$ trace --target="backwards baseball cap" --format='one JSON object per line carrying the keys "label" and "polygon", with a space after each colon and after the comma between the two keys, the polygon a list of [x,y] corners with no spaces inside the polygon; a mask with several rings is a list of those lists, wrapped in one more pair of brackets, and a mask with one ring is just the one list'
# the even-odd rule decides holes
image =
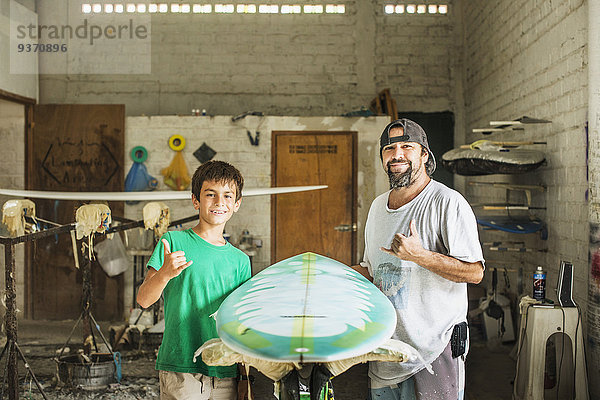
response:
{"label": "backwards baseball cap", "polygon": [[[392,122],[385,127],[380,138],[380,158],[382,158],[382,152],[384,147],[397,142],[412,142],[419,143],[422,147],[426,149],[429,155],[426,165],[427,174],[431,176],[436,168],[436,162],[434,156],[429,147],[426,133],[420,125],[413,121],[405,118],[403,118]],[[403,128],[403,135],[399,136],[390,137],[390,131],[394,128]]]}

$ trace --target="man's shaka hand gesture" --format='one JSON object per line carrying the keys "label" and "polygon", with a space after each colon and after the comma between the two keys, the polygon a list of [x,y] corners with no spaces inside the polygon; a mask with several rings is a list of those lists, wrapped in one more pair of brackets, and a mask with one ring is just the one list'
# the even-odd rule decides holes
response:
{"label": "man's shaka hand gesture", "polygon": [[386,253],[407,261],[417,262],[424,252],[424,249],[420,240],[416,227],[416,223],[414,219],[410,223],[409,230],[410,228],[410,235],[406,236],[400,233],[395,234],[389,249],[383,247],[379,248]]}
{"label": "man's shaka hand gesture", "polygon": [[162,239],[163,244],[164,248],[164,259],[163,264],[159,271],[159,272],[163,273],[166,278],[171,279],[179,275],[183,270],[191,265],[194,262],[192,261],[187,262],[184,251],[176,251],[171,253],[170,246],[166,239]]}

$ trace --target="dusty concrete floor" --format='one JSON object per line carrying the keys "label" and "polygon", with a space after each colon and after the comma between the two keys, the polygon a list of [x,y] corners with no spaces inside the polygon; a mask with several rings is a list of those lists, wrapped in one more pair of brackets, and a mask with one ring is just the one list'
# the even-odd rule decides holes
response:
{"label": "dusty concrete floor", "polygon": [[[18,342],[35,374],[41,383],[48,398],[53,399],[155,399],[159,397],[158,375],[154,368],[154,353],[150,351],[122,351],[122,384],[114,384],[107,388],[92,391],[80,389],[62,388],[57,386],[56,373],[56,364],[53,359],[66,341],[75,321],[31,321],[21,320],[19,324]],[[507,356],[513,345],[501,345],[491,351],[480,335],[472,334],[471,350],[467,362],[467,379],[466,400],[502,400],[511,398],[515,362]],[[333,380],[336,400],[362,400],[366,398],[367,378],[366,365],[357,365]],[[256,381],[253,388],[256,400],[274,400],[272,381],[255,371]],[[22,363],[19,363],[19,373],[21,385],[20,398],[41,399],[41,395],[29,378]],[[77,326],[71,344],[81,343],[81,327]],[[108,323],[101,323],[104,336],[109,337]],[[4,371],[4,357],[0,362],[0,369]],[[0,398],[4,397],[0,392]]]}

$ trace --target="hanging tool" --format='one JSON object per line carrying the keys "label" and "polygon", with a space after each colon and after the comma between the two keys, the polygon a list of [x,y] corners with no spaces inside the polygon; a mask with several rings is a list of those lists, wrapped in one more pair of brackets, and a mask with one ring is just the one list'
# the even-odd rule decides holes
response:
{"label": "hanging tool", "polygon": [[261,132],[257,131],[255,137],[253,138],[252,134],[248,129],[247,131],[247,135],[249,139],[252,146],[258,146],[259,142],[260,133]]}

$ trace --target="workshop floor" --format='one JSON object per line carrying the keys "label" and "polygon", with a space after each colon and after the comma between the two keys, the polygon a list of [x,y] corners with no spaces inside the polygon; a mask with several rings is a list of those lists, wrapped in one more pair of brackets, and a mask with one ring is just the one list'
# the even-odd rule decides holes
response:
{"label": "workshop floor", "polygon": [[[122,382],[101,390],[94,391],[79,389],[61,388],[56,385],[56,364],[52,359],[66,341],[75,321],[19,321],[18,342],[34,373],[41,383],[48,398],[53,399],[155,399],[159,397],[158,375],[154,368],[154,355],[152,351],[122,351]],[[471,349],[467,362],[466,400],[503,400],[511,398],[515,362],[507,356],[513,345],[499,345],[492,352],[486,343],[476,335],[472,335]],[[366,398],[367,376],[366,365],[357,365],[333,380],[336,400],[362,400]],[[256,400],[274,400],[272,382],[254,370],[256,381],[253,388]],[[20,363],[19,374],[22,384],[20,398],[41,399],[41,395],[26,373],[24,366]],[[81,342],[81,327],[77,326],[71,343]],[[108,337],[108,323],[101,323],[104,335]],[[5,357],[0,362],[0,369],[4,370]],[[0,392],[0,398],[5,397]]]}

